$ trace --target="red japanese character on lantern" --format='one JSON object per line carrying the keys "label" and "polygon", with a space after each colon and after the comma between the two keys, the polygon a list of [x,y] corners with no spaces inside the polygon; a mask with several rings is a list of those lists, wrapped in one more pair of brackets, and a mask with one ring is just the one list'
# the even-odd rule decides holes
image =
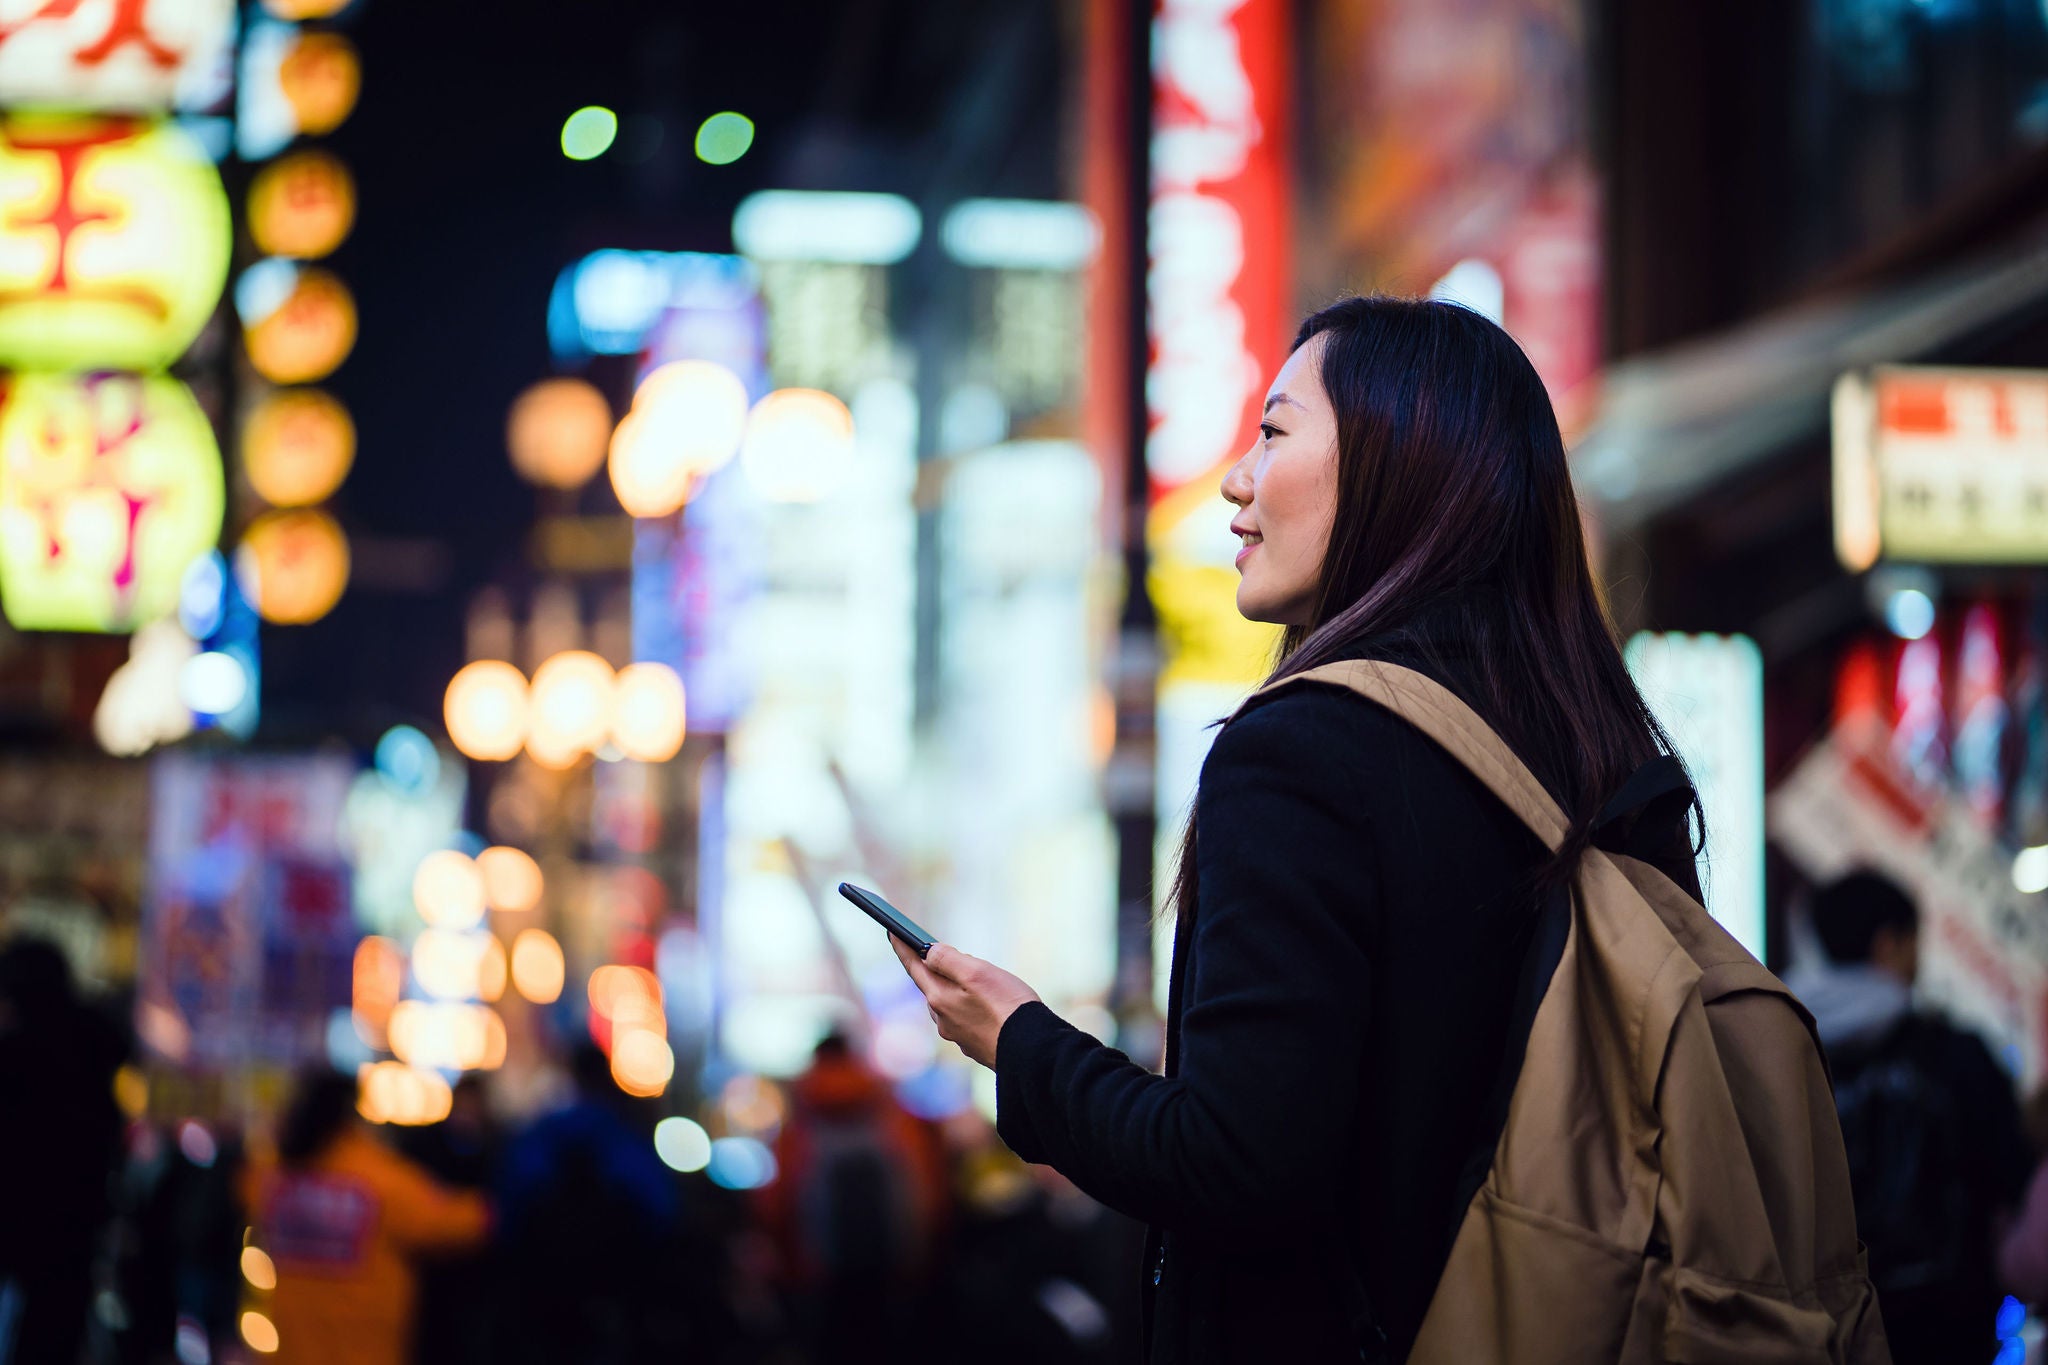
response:
{"label": "red japanese character on lantern", "polygon": [[221,459],[211,426],[188,388],[166,376],[15,374],[0,380],[0,607],[18,629],[129,631],[173,610],[186,567],[217,543],[225,503]]}
{"label": "red japanese character on lantern", "polygon": [[170,124],[131,119],[20,114],[0,122],[0,368],[41,370],[160,370],[186,350],[214,309],[225,279],[231,242],[228,206],[218,173],[189,135]]}

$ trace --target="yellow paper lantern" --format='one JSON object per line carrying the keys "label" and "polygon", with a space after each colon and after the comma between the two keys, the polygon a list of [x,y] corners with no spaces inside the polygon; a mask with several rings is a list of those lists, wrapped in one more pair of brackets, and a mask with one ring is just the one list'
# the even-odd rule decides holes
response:
{"label": "yellow paper lantern", "polygon": [[321,150],[301,150],[277,159],[258,172],[250,187],[248,207],[251,236],[258,249],[271,256],[305,259],[324,257],[341,245],[354,225],[356,206],[355,181],[341,160]]}
{"label": "yellow paper lantern", "polygon": [[0,122],[0,354],[0,368],[53,370],[110,369],[148,371],[164,368],[188,347],[214,309],[225,279],[231,242],[229,212],[220,177],[194,139],[174,125],[132,119],[19,114]]}
{"label": "yellow paper lantern", "polygon": [[357,335],[357,314],[352,296],[339,278],[317,267],[300,270],[291,291],[276,308],[247,326],[244,341],[251,364],[265,378],[279,384],[314,383],[332,373],[351,352]]}
{"label": "yellow paper lantern", "polygon": [[563,377],[540,381],[526,389],[513,403],[508,417],[507,442],[513,468],[526,481],[541,486],[575,489],[587,482],[604,463],[612,431],[611,405],[597,388],[582,379]]}
{"label": "yellow paper lantern", "polygon": [[341,34],[325,31],[301,32],[281,62],[278,75],[279,84],[296,117],[300,132],[313,136],[325,136],[338,128],[355,108],[361,85],[361,62],[355,46]]}
{"label": "yellow paper lantern", "polygon": [[160,111],[171,107],[181,81],[219,60],[231,26],[234,0],[103,0],[89,5],[73,0],[13,0],[0,11],[0,106],[123,112]]}
{"label": "yellow paper lantern", "polygon": [[661,663],[645,662],[632,664],[619,672],[615,692],[611,739],[630,758],[645,762],[661,762],[673,757],[680,749],[686,732],[686,710],[683,684],[673,669]]}
{"label": "yellow paper lantern", "polygon": [[338,602],[348,582],[350,558],[345,534],[329,514],[315,509],[291,509],[265,513],[247,528],[237,558],[245,588],[252,588],[253,605],[264,620],[281,625],[309,624],[325,616]]}
{"label": "yellow paper lantern", "polygon": [[770,501],[801,503],[818,501],[839,487],[851,471],[854,448],[854,423],[846,404],[833,395],[814,389],[788,388],[772,392],[762,399],[750,416],[740,458],[749,479],[759,493]]}
{"label": "yellow paper lantern", "polygon": [[0,382],[0,606],[19,629],[128,631],[173,611],[186,567],[217,543],[225,504],[220,452],[205,414],[184,384],[165,376],[15,374]]}
{"label": "yellow paper lantern", "polygon": [[495,660],[480,660],[467,665],[452,678],[444,697],[444,720],[452,743],[468,758],[484,761],[504,761],[516,756],[527,741],[530,704],[528,683],[512,664]]}
{"label": "yellow paper lantern", "polygon": [[253,408],[243,430],[242,452],[245,475],[256,494],[275,507],[309,506],[325,499],[342,483],[351,467],[356,447],[356,429],[345,407],[330,395],[314,389],[289,389],[267,395]]}
{"label": "yellow paper lantern", "polygon": [[610,477],[622,507],[635,517],[657,517],[674,512],[689,498],[698,479],[727,463],[739,449],[748,418],[746,389],[731,370],[711,362],[691,360],[665,364],[649,375],[636,392],[634,406],[613,435],[609,455]]}

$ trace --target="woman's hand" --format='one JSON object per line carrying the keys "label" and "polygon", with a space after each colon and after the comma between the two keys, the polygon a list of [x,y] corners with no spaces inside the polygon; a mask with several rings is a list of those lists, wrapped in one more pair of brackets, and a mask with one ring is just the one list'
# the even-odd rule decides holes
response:
{"label": "woman's hand", "polygon": [[997,1042],[1003,1024],[1019,1006],[1041,998],[1022,980],[994,965],[943,944],[934,945],[922,961],[912,949],[892,936],[890,942],[906,971],[927,999],[928,1009],[941,1037],[959,1045],[968,1057],[985,1066],[994,1068]]}

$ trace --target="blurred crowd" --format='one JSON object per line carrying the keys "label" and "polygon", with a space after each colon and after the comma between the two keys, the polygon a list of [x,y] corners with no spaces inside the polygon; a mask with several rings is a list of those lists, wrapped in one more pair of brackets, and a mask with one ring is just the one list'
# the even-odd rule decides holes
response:
{"label": "blurred crowd", "polygon": [[[846,1035],[820,1041],[809,1069],[789,1083],[772,1142],[775,1177],[757,1190],[726,1189],[657,1155],[655,1106],[622,1093],[595,1046],[573,1052],[559,1103],[520,1125],[502,1121],[478,1075],[458,1082],[447,1118],[425,1128],[375,1128],[359,1117],[356,1079],[330,1070],[302,1074],[272,1129],[248,1135],[190,1120],[164,1123],[124,1111],[122,1085],[136,1083],[125,1024],[75,988],[63,954],[39,940],[14,939],[0,955],[0,1208],[0,1362],[224,1362],[266,1353],[283,1362],[624,1362],[682,1358],[719,1362],[858,1362],[894,1358],[913,1336],[923,1360],[1082,1362],[1135,1359],[1133,1279],[1142,1232],[1048,1170],[1018,1163],[975,1109],[938,1123],[913,1116]],[[1812,1012],[1829,1057],[1863,1236],[1898,1362],[2023,1361],[2025,1308],[2048,1300],[2048,1093],[2022,1104],[2009,1073],[1976,1033],[1915,1004],[1919,917],[1910,895],[1880,874],[1859,871],[1812,893],[1805,918],[1816,947],[1787,979]]]}
{"label": "blurred crowd", "polygon": [[480,1077],[459,1081],[446,1120],[419,1128],[374,1127],[359,1116],[355,1078],[327,1070],[300,1075],[273,1131],[238,1135],[229,1125],[125,1117],[117,1092],[131,1072],[123,1027],[74,990],[62,955],[41,942],[15,941],[0,957],[0,1165],[0,1363],[332,1362],[336,1365],[491,1362],[865,1362],[894,1358],[914,1333],[923,1359],[1022,1363],[1129,1359],[1137,1349],[1131,1277],[1143,1234],[1047,1170],[1018,1163],[973,1109],[940,1123],[914,1117],[842,1035],[823,1039],[810,1068],[786,1087],[785,1115],[771,1138],[777,1176],[763,1188],[738,1191],[671,1168],[656,1154],[654,1105],[622,1093],[596,1047],[575,1051],[560,1102],[524,1124],[502,1122]]}

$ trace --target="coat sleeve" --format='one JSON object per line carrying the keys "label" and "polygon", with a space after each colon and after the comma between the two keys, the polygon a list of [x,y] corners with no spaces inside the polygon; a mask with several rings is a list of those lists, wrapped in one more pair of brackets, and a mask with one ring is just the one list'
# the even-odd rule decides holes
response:
{"label": "coat sleeve", "polygon": [[394,1154],[389,1156],[381,1175],[385,1220],[392,1239],[410,1252],[449,1253],[471,1249],[484,1241],[490,1226],[490,1210],[485,1198],[476,1192],[449,1188],[434,1180],[425,1170]]}
{"label": "coat sleeve", "polygon": [[1366,916],[1374,899],[1367,826],[1354,786],[1366,754],[1343,727],[1306,723],[1328,706],[1358,703],[1287,695],[1249,711],[1223,728],[1204,766],[1197,803],[1198,895],[1194,948],[1175,1077],[1156,1077],[1034,1003],[1016,1011],[999,1036],[997,1065],[999,1130],[1021,1157],[1053,1166],[1100,1201],[1133,1216],[1176,1230],[1224,1232],[1300,1226],[1320,1221],[1353,1125],[1367,1002]]}

